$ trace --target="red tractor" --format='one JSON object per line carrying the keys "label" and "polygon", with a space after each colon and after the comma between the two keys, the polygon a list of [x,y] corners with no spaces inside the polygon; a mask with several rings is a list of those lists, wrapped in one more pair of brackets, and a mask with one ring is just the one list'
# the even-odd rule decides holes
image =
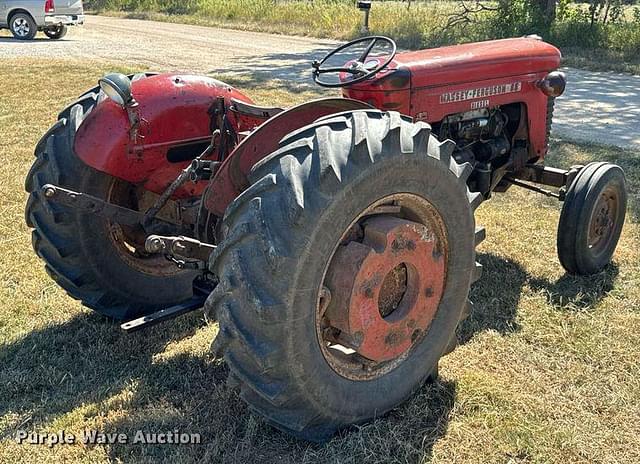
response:
{"label": "red tractor", "polygon": [[563,200],[557,243],[560,262],[570,274],[588,274],[600,271],[613,257],[627,210],[624,172],[616,165],[600,162],[563,170],[545,166],[554,101],[565,90],[565,76],[559,72],[560,51],[535,36],[400,53],[391,38],[368,37],[343,45],[312,65],[313,78],[321,86],[342,88],[343,97],[318,99],[287,109],[259,107],[237,89],[208,77],[177,74],[110,74],[63,111],[35,148],[36,159],[27,179],[27,224],[33,228],[33,245],[51,277],[73,297],[102,314],[126,321],[122,328],[132,331],[203,306],[208,319],[220,322],[213,350],[224,358],[248,405],[277,427],[307,440],[324,440],[342,427],[380,416],[403,401],[426,380],[437,376],[438,359],[456,346],[456,327],[470,313],[469,289],[482,273],[474,249],[484,238],[484,229],[475,226],[474,211],[483,201],[515,184]]}

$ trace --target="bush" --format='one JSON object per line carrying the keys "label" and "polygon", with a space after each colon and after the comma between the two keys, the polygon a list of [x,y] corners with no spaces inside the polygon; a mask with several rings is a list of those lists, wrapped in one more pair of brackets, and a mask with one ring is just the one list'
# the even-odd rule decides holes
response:
{"label": "bush", "polygon": [[596,23],[592,26],[588,23],[575,20],[565,22],[556,22],[553,26],[549,36],[549,40],[556,45],[562,47],[600,48],[607,48],[609,40],[608,41],[607,27]]}
{"label": "bush", "polygon": [[638,60],[640,57],[640,20],[639,22],[624,26],[620,25],[611,26],[609,37],[610,39],[610,46],[613,50],[620,51],[625,59],[630,60]]}
{"label": "bush", "polygon": [[577,47],[585,49],[600,49],[621,52],[623,59],[632,60],[640,58],[640,8],[636,7],[625,15],[617,11],[613,16],[609,15],[605,22],[602,12],[592,17],[593,6],[589,9],[583,9],[566,1],[559,4],[563,7],[558,12],[558,17],[551,30],[550,40],[555,44],[562,47]]}
{"label": "bush", "polygon": [[531,34],[548,35],[550,24],[540,7],[540,3],[536,1],[528,0],[503,1],[498,2],[498,7],[494,15],[489,20],[490,30],[493,36],[497,38],[502,38],[527,35]]}

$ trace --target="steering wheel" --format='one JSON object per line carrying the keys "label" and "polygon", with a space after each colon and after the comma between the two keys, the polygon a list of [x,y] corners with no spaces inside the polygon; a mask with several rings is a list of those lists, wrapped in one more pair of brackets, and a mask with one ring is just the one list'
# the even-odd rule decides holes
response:
{"label": "steering wheel", "polygon": [[[397,47],[395,42],[390,38],[383,36],[370,36],[352,41],[341,46],[335,49],[328,54],[320,61],[314,61],[312,64],[314,81],[320,86],[328,88],[333,88],[346,87],[364,81],[387,67],[396,55]],[[322,67],[327,61],[335,55],[348,49],[364,42],[369,42],[365,49],[351,64],[340,67]],[[368,57],[378,42],[390,45],[391,51],[384,62],[377,59],[367,61]],[[329,82],[321,79],[321,75],[347,73],[355,77],[349,80],[337,82]]]}

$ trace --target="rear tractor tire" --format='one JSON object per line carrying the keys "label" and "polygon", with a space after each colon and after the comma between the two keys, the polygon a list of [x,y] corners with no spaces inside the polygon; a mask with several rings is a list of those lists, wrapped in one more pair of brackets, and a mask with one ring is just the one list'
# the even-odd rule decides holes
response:
{"label": "rear tractor tire", "polygon": [[240,396],[272,425],[305,440],[324,441],[344,426],[366,422],[389,411],[410,396],[425,380],[437,376],[438,359],[455,347],[455,329],[470,309],[468,294],[471,283],[479,277],[479,265],[475,260],[475,244],[484,236],[475,230],[474,210],[482,200],[480,194],[470,193],[465,183],[472,166],[457,164],[451,156],[454,142],[437,142],[426,123],[412,123],[399,114],[367,110],[326,117],[284,138],[280,149],[253,167],[250,187],[227,208],[222,228],[225,237],[211,258],[210,268],[221,280],[204,307],[208,317],[219,321],[220,329],[212,348],[217,355],[224,353],[231,379],[240,383]]}
{"label": "rear tractor tire", "polygon": [[584,167],[576,177],[567,191],[558,226],[557,245],[559,260],[566,271],[572,274],[585,275],[597,273],[610,263],[620,237],[625,219],[627,203],[626,183],[623,170],[617,165],[604,162],[593,162]]}
{"label": "rear tractor tire", "polygon": [[37,145],[35,152],[36,159],[26,179],[26,189],[29,195],[26,211],[26,223],[33,228],[32,243],[37,254],[45,261],[48,274],[72,297],[81,301],[84,305],[105,315],[117,319],[131,319],[189,299],[193,296],[193,273],[179,270],[162,257],[146,255],[143,248],[145,235],[141,229],[119,225],[91,214],[85,213],[48,201],[40,191],[44,185],[51,184],[86,193],[134,209],[145,193],[131,185],[88,167],[74,154],[73,147],[75,132],[86,115],[92,110],[99,98],[97,91],[90,91],[61,113],[58,120]]}

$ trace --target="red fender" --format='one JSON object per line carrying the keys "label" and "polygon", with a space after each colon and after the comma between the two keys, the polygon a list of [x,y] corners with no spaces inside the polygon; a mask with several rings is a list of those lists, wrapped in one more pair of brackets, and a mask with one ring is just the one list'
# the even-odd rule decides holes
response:
{"label": "red fender", "polygon": [[[131,137],[131,126],[127,111],[109,99],[102,99],[86,117],[78,129],[74,144],[75,153],[83,162],[97,170],[136,184],[141,184],[145,188],[160,195],[190,162],[188,156],[194,157],[201,153],[211,138],[211,111],[218,96],[223,96],[228,108],[232,98],[252,104],[251,99],[229,85],[208,77],[177,74],[161,74],[132,82],[132,93],[139,106],[133,109],[141,120],[137,137]],[[175,193],[177,198],[200,196],[207,184],[202,181],[196,184],[188,182]],[[169,150],[184,147],[187,156],[179,156],[171,162],[168,158]],[[251,129],[239,127],[230,112],[230,123],[238,130]]]}
{"label": "red fender", "polygon": [[292,132],[312,123],[319,118],[333,114],[362,109],[371,109],[371,106],[363,102],[346,98],[326,98],[308,102],[291,108],[273,117],[262,124],[238,145],[222,164],[211,181],[210,187],[205,194],[205,206],[212,213],[221,217],[229,204],[249,186],[247,176],[254,165],[259,161],[278,149],[280,140]]}

